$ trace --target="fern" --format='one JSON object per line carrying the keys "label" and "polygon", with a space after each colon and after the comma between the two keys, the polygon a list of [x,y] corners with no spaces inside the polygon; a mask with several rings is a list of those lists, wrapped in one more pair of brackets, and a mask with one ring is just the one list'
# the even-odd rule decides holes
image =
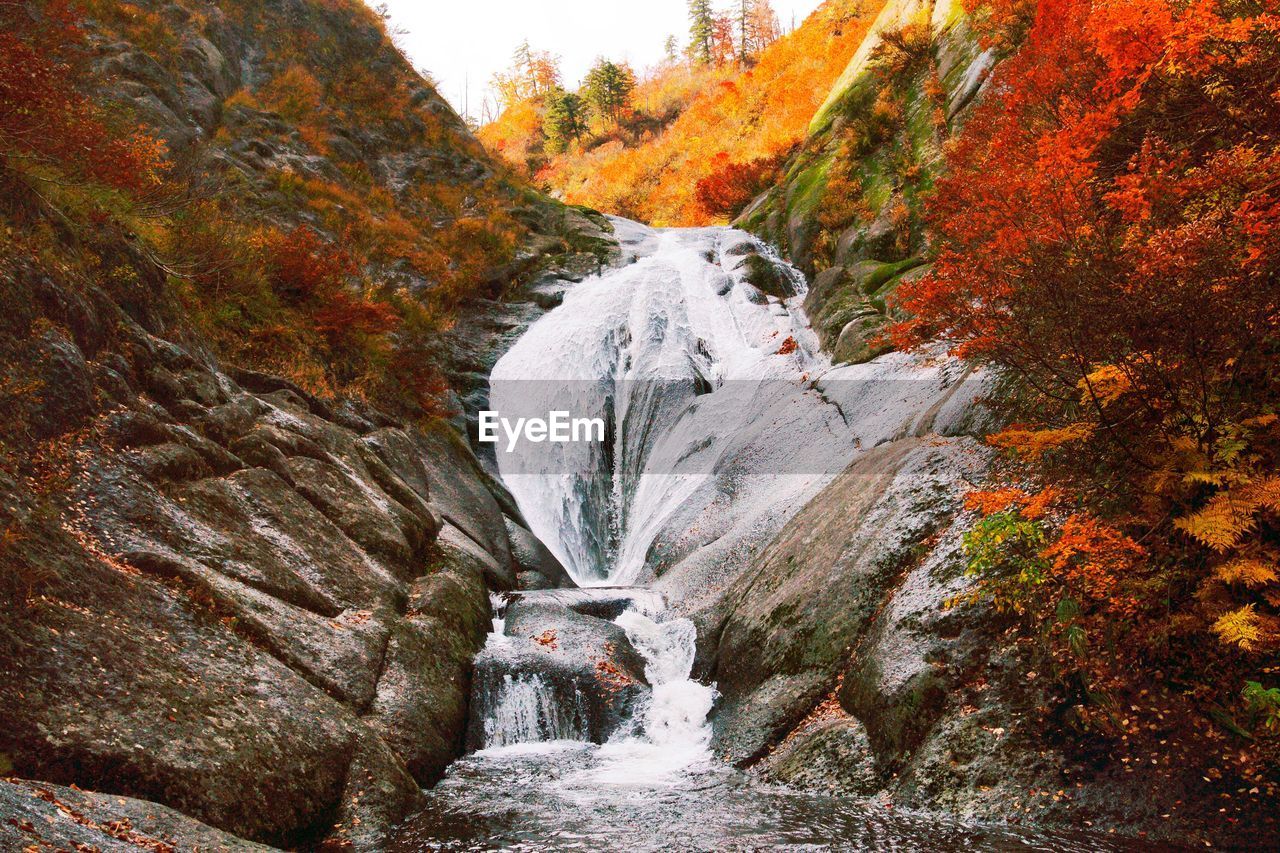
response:
{"label": "fern", "polygon": [[1242,696],[1250,713],[1259,724],[1269,732],[1273,734],[1280,734],[1280,688],[1264,688],[1260,682],[1248,681],[1242,692]]}
{"label": "fern", "polygon": [[1216,577],[1228,584],[1241,584],[1254,589],[1260,588],[1276,581],[1280,578],[1273,563],[1256,557],[1242,557],[1217,566],[1214,571]]}
{"label": "fern", "polygon": [[1224,552],[1237,545],[1244,536],[1255,528],[1257,522],[1255,516],[1259,504],[1249,495],[1233,489],[1218,493],[1199,511],[1176,521],[1175,526],[1203,544],[1220,552]]}
{"label": "fern", "polygon": [[1221,616],[1213,625],[1213,630],[1224,643],[1235,645],[1246,651],[1254,650],[1262,637],[1260,621],[1252,603]]}

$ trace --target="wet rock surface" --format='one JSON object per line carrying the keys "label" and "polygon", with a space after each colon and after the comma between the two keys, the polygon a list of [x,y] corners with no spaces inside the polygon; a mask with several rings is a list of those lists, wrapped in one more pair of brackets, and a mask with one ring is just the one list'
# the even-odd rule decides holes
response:
{"label": "wet rock surface", "polygon": [[0,826],[0,846],[7,850],[49,849],[62,850],[96,850],[102,853],[136,853],[139,849],[165,853],[191,850],[212,851],[270,851],[274,848],[245,841],[157,804],[131,798],[98,794],[46,783],[7,778],[0,780],[0,810],[7,818]]}
{"label": "wet rock surface", "polygon": [[510,539],[524,529],[501,508],[514,505],[457,436],[395,424],[373,409],[319,402],[283,380],[245,371],[223,371],[198,345],[144,328],[109,301],[79,305],[75,327],[57,340],[56,370],[70,373],[33,401],[31,422],[62,430],[43,445],[26,478],[5,483],[4,527],[17,532],[6,540],[6,606],[0,609],[0,748],[20,776],[158,803],[242,838],[290,846],[331,836],[373,849],[462,750],[472,657],[482,644],[489,617],[488,590],[514,587],[519,570]]}

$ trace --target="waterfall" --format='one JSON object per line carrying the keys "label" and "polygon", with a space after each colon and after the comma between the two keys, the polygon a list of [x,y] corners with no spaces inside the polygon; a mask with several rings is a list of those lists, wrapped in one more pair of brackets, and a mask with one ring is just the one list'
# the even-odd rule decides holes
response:
{"label": "waterfall", "polygon": [[[638,766],[642,775],[659,776],[709,757],[710,728],[707,721],[714,699],[714,688],[691,680],[696,638],[696,628],[688,618],[663,619],[662,598],[646,589],[602,589],[541,591],[518,594],[519,599],[596,614],[611,615],[644,662],[644,672],[651,689],[632,716],[601,748],[602,775],[635,780]],[[500,614],[494,618],[494,630],[477,660],[472,703],[472,747],[490,749],[529,743],[590,740],[593,708],[577,682],[560,677],[549,669],[547,658],[521,652],[521,644],[505,634],[505,621]],[[508,600],[497,598],[505,609]]]}
{"label": "waterfall", "polygon": [[[491,405],[504,415],[537,416],[561,409],[577,417],[599,417],[608,424],[607,440],[602,443],[525,444],[513,452],[497,452],[500,471],[535,533],[543,539],[580,585],[640,580],[645,553],[663,513],[707,478],[718,451],[732,441],[735,427],[756,417],[762,382],[786,383],[789,396],[799,393],[797,380],[822,363],[796,299],[767,295],[748,281],[754,268],[774,270],[774,287],[794,296],[804,291],[804,277],[769,256],[767,247],[742,232],[719,228],[658,232],[616,219],[615,224],[633,242],[644,242],[648,254],[635,263],[580,284],[568,293],[563,305],[537,321],[496,364],[491,377]],[[695,409],[704,409],[709,415],[691,419]]]}
{"label": "waterfall", "polygon": [[574,694],[574,700],[568,703],[538,675],[533,673],[516,674],[504,673],[496,689],[481,700],[485,748],[500,747],[521,743],[585,739],[585,727],[582,723],[586,716],[580,694]]}
{"label": "waterfall", "polygon": [[505,417],[544,417],[555,410],[606,422],[604,442],[525,443],[495,452],[500,472],[529,524],[581,586],[645,584],[700,550],[707,551],[693,589],[712,587],[716,570],[766,544],[792,514],[864,450],[963,411],[981,383],[970,383],[967,394],[953,395],[965,370],[958,362],[930,355],[890,354],[867,364],[835,366],[820,351],[801,307],[805,280],[752,236],[729,228],[658,230],[613,219],[626,244],[637,247],[638,261],[575,285],[560,306],[537,320],[496,364],[491,376],[491,405]]}
{"label": "waterfall", "polygon": [[806,289],[803,278],[749,234],[726,228],[658,230],[615,219],[614,226],[633,262],[570,288],[562,304],[536,321],[493,367],[490,403],[503,419],[546,418],[554,412],[604,421],[604,441],[527,441],[494,448],[499,471],[531,528],[584,589],[515,594],[585,616],[614,621],[643,660],[648,690],[628,706],[626,725],[603,724],[595,672],[569,668],[503,628],[502,601],[495,606],[495,630],[477,660],[469,743],[474,749],[559,740],[600,743],[596,773],[601,784],[627,784],[640,778],[657,783],[709,757],[709,716],[716,690],[691,679],[697,631],[691,621],[664,614],[666,593],[685,606],[724,587],[803,505],[866,448],[929,429],[966,410],[979,385],[957,395],[964,370],[944,357],[892,354],[863,365],[835,366],[821,353],[800,304]]}

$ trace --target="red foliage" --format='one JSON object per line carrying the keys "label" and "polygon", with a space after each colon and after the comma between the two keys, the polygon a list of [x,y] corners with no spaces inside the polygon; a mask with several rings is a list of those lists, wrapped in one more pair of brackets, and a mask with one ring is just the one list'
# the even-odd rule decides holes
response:
{"label": "red foliage", "polygon": [[698,180],[696,186],[696,198],[699,206],[708,216],[730,218],[740,211],[758,195],[774,183],[786,156],[785,152],[766,157],[757,158],[745,163],[731,162],[727,153],[721,152],[714,159],[715,169],[708,175]]}
{"label": "red foliage", "polygon": [[285,301],[296,304],[312,299],[327,297],[340,288],[344,281],[357,273],[354,262],[341,248],[327,241],[311,228],[300,226],[286,232],[270,230],[259,239],[266,256],[268,279],[273,288]]}
{"label": "red foliage", "polygon": [[125,134],[110,126],[109,117],[82,88],[88,77],[89,56],[79,17],[67,0],[45,0],[41,2],[7,2],[0,4],[0,154],[6,169],[26,172],[30,166],[56,169],[57,173],[133,191],[148,188],[158,182],[163,153],[163,144],[139,132]]}
{"label": "red foliage", "polygon": [[910,317],[894,327],[895,341],[909,347],[942,338],[960,355],[994,367],[1020,390],[1007,406],[1028,421],[990,439],[1019,458],[1018,479],[1051,484],[1072,497],[1070,506],[1040,505],[1019,489],[997,489],[971,498],[971,506],[987,513],[1013,507],[1045,531],[1045,576],[1034,589],[1043,614],[1053,614],[1057,598],[1074,602],[1079,614],[1062,618],[1093,636],[1107,636],[1118,654],[1159,661],[1188,652],[1171,639],[1211,629],[1240,652],[1232,667],[1183,656],[1174,663],[1231,692],[1260,673],[1248,654],[1280,645],[1280,585],[1276,581],[1280,454],[1275,413],[1280,407],[1280,286],[1280,0],[990,0],[987,23],[1026,36],[947,151],[948,167],[927,210],[938,253],[930,274],[899,289],[898,308]]}
{"label": "red foliage", "polygon": [[902,290],[902,305],[913,317],[896,328],[897,341],[909,345],[940,337],[951,341],[961,355],[1001,365],[1069,397],[1083,382],[1090,408],[1107,424],[1089,377],[1100,365],[1114,366],[1152,419],[1173,421],[1170,433],[1190,432],[1198,444],[1221,418],[1242,378],[1267,375],[1265,348],[1257,346],[1280,319],[1280,290],[1274,284],[1280,257],[1280,150],[1280,104],[1274,70],[1280,66],[1280,21],[1275,0],[1263,3],[1271,12],[1236,16],[1226,0],[1113,2],[1042,0],[1025,46],[1002,69],[993,91],[949,153],[950,174],[941,180],[929,213],[942,250],[931,274]]}
{"label": "red foliage", "polygon": [[314,328],[324,339],[335,354],[343,354],[359,349],[369,349],[369,340],[393,331],[399,325],[399,315],[389,303],[369,299],[355,289],[359,271],[356,263],[341,247],[328,242],[313,230],[304,225],[286,232],[270,229],[259,240],[266,259],[268,280],[275,292],[287,303],[307,312]]}

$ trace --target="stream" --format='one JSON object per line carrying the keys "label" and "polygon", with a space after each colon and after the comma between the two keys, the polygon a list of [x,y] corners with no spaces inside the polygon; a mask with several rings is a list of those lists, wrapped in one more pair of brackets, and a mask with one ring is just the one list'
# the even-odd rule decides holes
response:
{"label": "stream", "polygon": [[[429,806],[401,829],[394,850],[589,850],[593,851],[846,850],[1141,850],[1106,838],[969,824],[940,815],[905,812],[880,799],[839,798],[773,786],[715,759],[711,747],[715,686],[694,679],[697,631],[686,613],[718,593],[801,506],[863,451],[885,441],[962,421],[980,388],[957,363],[935,357],[889,355],[866,365],[835,367],[822,355],[800,307],[806,282],[751,236],[726,228],[659,230],[613,219],[619,239],[637,261],[575,285],[560,306],[534,323],[492,370],[490,400],[503,415],[535,416],[558,410],[605,421],[604,442],[530,442],[496,448],[498,468],[531,528],[563,564],[580,589],[495,594],[493,630],[476,661],[466,754],[427,795]],[[774,271],[771,292],[748,281],[764,262]]]}

